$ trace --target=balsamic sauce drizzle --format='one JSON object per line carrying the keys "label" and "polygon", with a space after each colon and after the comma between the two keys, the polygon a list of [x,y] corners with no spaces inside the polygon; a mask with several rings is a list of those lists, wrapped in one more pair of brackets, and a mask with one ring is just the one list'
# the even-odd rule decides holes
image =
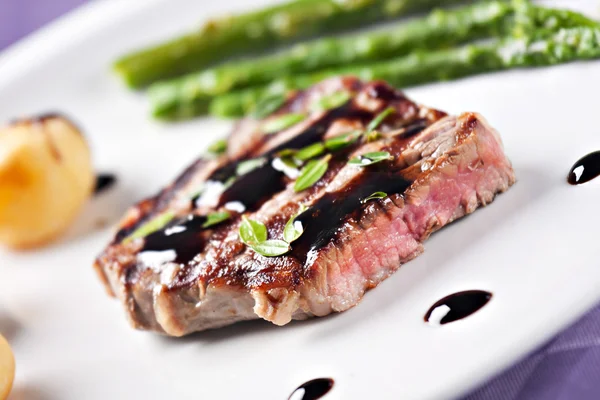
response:
{"label": "balsamic sauce drizzle", "polygon": [[330,378],[317,378],[319,379],[314,379],[307,382],[298,387],[290,396],[287,400],[316,400],[321,398],[327,394],[332,388],[334,384],[334,380]]}
{"label": "balsamic sauce drizzle", "polygon": [[271,165],[270,161],[261,166],[237,178],[233,182],[221,195],[219,201],[219,206],[229,202],[234,201],[238,201],[245,205],[247,209],[254,210],[258,204],[261,204],[263,200],[280,191],[285,188],[285,183],[282,177],[282,172],[275,170]]}
{"label": "balsamic sauce drizzle", "polygon": [[94,195],[97,195],[113,186],[116,181],[116,176],[113,174],[101,173],[103,174],[98,174],[96,178],[96,182],[94,190]]}
{"label": "balsamic sauce drizzle", "polygon": [[600,151],[595,151],[579,159],[571,168],[567,180],[569,184],[576,185],[585,183],[599,176],[600,174]]}
{"label": "balsamic sauce drizzle", "polygon": [[[478,311],[488,303],[492,296],[491,292],[480,290],[469,290],[455,293],[445,297],[433,304],[424,316],[424,320],[429,323],[442,325],[456,321],[467,317]],[[446,314],[439,320],[440,313],[446,310]],[[434,315],[434,312],[439,309],[437,315]]]}
{"label": "balsamic sauce drizzle", "polygon": [[199,248],[203,247],[204,239],[201,235],[204,231],[203,225],[207,220],[206,216],[190,215],[182,219],[179,219],[169,224],[163,229],[152,233],[145,238],[144,247],[142,252],[151,251],[166,251],[171,250],[175,251],[175,257],[172,261],[179,263],[186,263],[199,253]]}

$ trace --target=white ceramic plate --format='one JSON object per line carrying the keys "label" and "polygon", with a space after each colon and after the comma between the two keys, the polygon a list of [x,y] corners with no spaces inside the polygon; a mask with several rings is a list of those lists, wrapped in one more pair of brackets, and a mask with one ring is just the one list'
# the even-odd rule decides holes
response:
{"label": "white ceramic plate", "polygon": [[[93,200],[69,235],[51,247],[27,253],[0,252],[0,329],[13,345],[18,365],[13,399],[45,400],[144,399],[285,399],[296,386],[315,377],[333,377],[337,383],[326,399],[445,399],[458,396],[510,364],[574,320],[600,299],[600,276],[597,231],[600,181],[573,188],[564,182],[569,168],[579,157],[600,147],[598,116],[599,62],[591,62],[530,71],[501,73],[410,90],[408,94],[419,102],[456,113],[469,110],[479,111],[501,132],[518,176],[518,184],[488,207],[435,235],[426,244],[426,252],[366,296],[360,305],[343,314],[277,327],[265,322],[246,323],[181,339],[170,339],[130,329],[118,302],[107,297],[90,264],[109,238],[112,230],[95,228],[99,219],[114,222],[127,205],[161,188],[216,137],[226,133],[231,124],[207,119],[169,126],[149,120],[143,97],[127,91],[109,72],[110,62],[127,49],[192,28],[201,18],[246,6],[245,0],[230,1],[162,0],[131,2],[114,0],[91,3],[0,55],[0,121],[57,109],[77,119],[90,139],[98,169],[118,173],[119,181],[113,190]],[[424,324],[423,315],[432,303],[449,293],[466,289],[487,289],[495,294],[489,305],[468,319],[438,328]],[[594,1],[562,1],[594,13],[600,11]]]}

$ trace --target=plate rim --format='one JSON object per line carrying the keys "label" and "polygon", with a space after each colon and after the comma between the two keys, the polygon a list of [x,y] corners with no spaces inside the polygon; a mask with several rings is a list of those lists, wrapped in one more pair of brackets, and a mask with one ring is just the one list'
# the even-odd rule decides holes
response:
{"label": "plate rim", "polygon": [[[26,74],[31,64],[42,62],[45,58],[56,57],[57,49],[56,44],[61,43],[60,51],[68,51],[70,47],[84,40],[89,35],[95,35],[104,24],[117,23],[111,16],[117,14],[119,19],[124,19],[144,8],[152,6],[167,0],[148,0],[144,2],[134,1],[127,2],[115,0],[98,0],[82,4],[71,11],[39,29],[29,34],[0,52],[0,87],[6,84],[16,76]],[[545,333],[530,336],[528,340],[524,340],[513,345],[511,351],[504,353],[503,357],[483,363],[482,367],[488,373],[482,373],[468,381],[456,382],[456,391],[453,395],[458,396],[468,394],[492,376],[496,376],[512,366],[516,365],[524,358],[574,322],[579,319],[596,304],[596,296],[587,293],[582,295],[576,310],[572,309],[569,317],[545,326]],[[84,27],[86,33],[80,37],[74,38],[72,32],[79,27]],[[33,53],[33,49],[44,51]],[[495,368],[489,365],[494,362]]]}

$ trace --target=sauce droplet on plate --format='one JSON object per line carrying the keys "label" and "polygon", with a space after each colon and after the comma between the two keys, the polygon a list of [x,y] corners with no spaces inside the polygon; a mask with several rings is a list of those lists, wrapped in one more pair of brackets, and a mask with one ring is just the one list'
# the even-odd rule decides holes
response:
{"label": "sauce droplet on plate", "polygon": [[298,387],[291,395],[287,400],[316,400],[321,398],[329,392],[332,388],[334,384],[334,380],[330,378],[318,378],[307,382]]}
{"label": "sauce droplet on plate", "polygon": [[455,293],[445,297],[436,302],[428,311],[424,318],[426,322],[436,325],[441,325],[449,323],[468,317],[486,305],[492,297],[492,293],[480,290],[469,290]]}
{"label": "sauce droplet on plate", "polygon": [[94,190],[94,195],[96,195],[108,189],[114,184],[116,180],[116,176],[112,174],[98,174],[96,178],[96,184]]}
{"label": "sauce droplet on plate", "polygon": [[573,166],[570,171],[567,179],[569,184],[576,185],[590,181],[600,175],[600,151],[596,151],[585,156],[578,160]]}

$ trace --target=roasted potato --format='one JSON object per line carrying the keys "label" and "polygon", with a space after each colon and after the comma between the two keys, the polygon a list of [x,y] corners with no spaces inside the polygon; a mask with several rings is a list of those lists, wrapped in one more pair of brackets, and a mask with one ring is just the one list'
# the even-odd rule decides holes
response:
{"label": "roasted potato", "polygon": [[15,248],[28,248],[44,244],[58,237],[73,221],[92,192],[95,181],[90,152],[84,138],[75,125],[63,117],[56,115],[48,115],[40,117],[17,121],[0,130],[0,243]]}
{"label": "roasted potato", "polygon": [[15,362],[13,354],[9,345],[2,335],[0,335],[0,400],[6,400],[11,390],[14,378],[15,370]]}

